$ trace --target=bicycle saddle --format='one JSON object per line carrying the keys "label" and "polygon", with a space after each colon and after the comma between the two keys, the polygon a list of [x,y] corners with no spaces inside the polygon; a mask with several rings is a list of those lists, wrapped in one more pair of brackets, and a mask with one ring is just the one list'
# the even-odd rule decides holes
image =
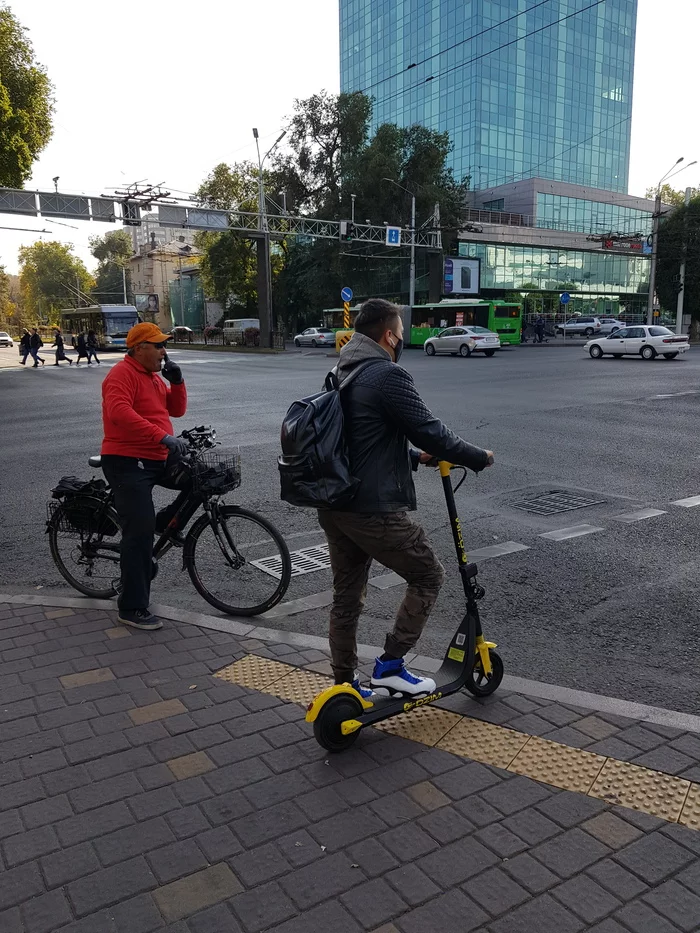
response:
{"label": "bicycle saddle", "polygon": [[101,456],[99,455],[89,457],[88,463],[91,467],[97,469],[101,468]]}

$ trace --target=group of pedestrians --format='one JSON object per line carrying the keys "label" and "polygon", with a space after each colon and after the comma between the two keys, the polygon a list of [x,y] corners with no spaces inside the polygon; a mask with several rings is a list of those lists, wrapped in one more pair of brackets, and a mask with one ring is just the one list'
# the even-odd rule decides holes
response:
{"label": "group of pedestrians", "polygon": [[[76,336],[71,333],[71,343],[77,354],[76,366],[80,365],[81,358],[87,360],[87,365],[91,365],[93,359],[99,366],[100,362],[97,356],[97,351],[99,344],[96,332],[92,330],[86,335],[82,332]],[[39,354],[39,350],[44,346],[43,341],[36,328],[32,329],[31,333],[25,328],[20,341],[20,364],[25,365],[29,355],[34,360],[33,367],[37,368],[40,364],[45,366],[45,361]],[[55,361],[53,365],[57,366],[66,361],[72,366],[74,361],[65,354],[65,342],[60,328],[55,328],[53,348],[55,348]]]}

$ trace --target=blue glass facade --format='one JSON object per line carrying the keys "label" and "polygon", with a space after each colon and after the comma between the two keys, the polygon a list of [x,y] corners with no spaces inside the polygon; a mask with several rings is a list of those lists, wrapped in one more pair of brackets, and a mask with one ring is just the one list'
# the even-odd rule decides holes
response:
{"label": "blue glass facade", "polygon": [[627,191],[637,0],[609,0],[578,14],[591,0],[554,0],[535,6],[534,0],[340,0],[340,67],[342,91],[364,91],[375,98],[374,123],[420,124],[449,133],[455,148],[450,160],[458,179],[470,174],[473,188],[487,188],[534,176],[615,191]]}
{"label": "blue glass facade", "polygon": [[614,203],[594,201],[547,193],[537,192],[537,226],[552,229],[593,234],[617,233],[632,234],[650,234],[652,229],[652,213]]}

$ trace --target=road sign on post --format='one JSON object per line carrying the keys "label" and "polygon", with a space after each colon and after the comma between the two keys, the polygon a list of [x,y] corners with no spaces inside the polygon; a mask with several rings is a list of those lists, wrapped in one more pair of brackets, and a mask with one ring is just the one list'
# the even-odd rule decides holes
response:
{"label": "road sign on post", "polygon": [[401,228],[394,226],[386,226],[386,238],[385,242],[387,246],[401,246]]}
{"label": "road sign on post", "polygon": [[350,302],[353,297],[353,290],[349,287],[343,287],[341,290],[341,299],[345,302]]}
{"label": "road sign on post", "polygon": [[351,328],[350,309],[350,302],[353,296],[353,292],[351,288],[346,286],[341,289],[341,298],[344,304],[344,323],[343,325],[346,330]]}
{"label": "road sign on post", "polygon": [[571,298],[570,294],[565,292],[560,295],[560,300],[561,304],[566,305],[570,302]]}

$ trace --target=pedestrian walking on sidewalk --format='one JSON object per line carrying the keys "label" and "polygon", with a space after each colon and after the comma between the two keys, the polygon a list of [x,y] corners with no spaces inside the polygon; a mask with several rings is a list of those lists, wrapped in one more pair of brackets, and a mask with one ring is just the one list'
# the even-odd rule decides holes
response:
{"label": "pedestrian walking on sidewalk", "polygon": [[64,339],[59,328],[55,330],[54,342],[52,346],[56,348],[55,355],[55,362],[53,365],[58,366],[61,361],[68,361],[71,366],[73,362],[72,359],[68,358],[65,353],[64,343]]}
{"label": "pedestrian walking on sidewalk", "polygon": [[[410,519],[407,513],[417,508],[412,472],[437,458],[480,471],[493,462],[492,452],[465,442],[431,413],[415,388],[411,375],[398,364],[403,348],[403,323],[399,307],[381,299],[368,299],[362,306],[355,320],[355,333],[341,351],[337,369],[352,476],[360,480],[358,490],[347,511],[321,510],[317,515],[328,540],[333,576],[333,599],[330,618],[331,662],[336,683],[352,683],[367,699],[374,691],[384,695],[427,696],[435,690],[435,681],[412,674],[404,665],[404,656],[415,647],[443,584],[444,570],[420,525]],[[387,634],[383,654],[376,659],[369,690],[359,686],[356,633],[365,598],[370,567],[373,559],[402,576],[408,585],[392,631]],[[359,366],[364,367],[343,390],[343,381]]]}
{"label": "pedestrian walking on sidewalk", "polygon": [[99,344],[95,330],[90,330],[87,337],[87,341],[88,363],[90,363],[91,356],[99,366],[100,362],[97,356],[97,351]]}
{"label": "pedestrian walking on sidewalk", "polygon": [[79,366],[82,358],[86,359],[88,365],[91,365],[85,335],[82,331],[78,336],[75,344],[77,352],[77,356],[76,365]]}
{"label": "pedestrian walking on sidewalk", "polygon": [[31,336],[28,330],[25,328],[20,340],[20,348],[19,352],[21,357],[20,361],[21,365],[25,365],[27,358],[31,353]]}
{"label": "pedestrian walking on sidewalk", "polygon": [[43,348],[43,342],[38,332],[37,328],[33,328],[30,338],[30,353],[34,361],[33,368],[38,368],[39,362],[43,365],[45,364],[45,360],[39,356],[39,351],[42,346]]}

